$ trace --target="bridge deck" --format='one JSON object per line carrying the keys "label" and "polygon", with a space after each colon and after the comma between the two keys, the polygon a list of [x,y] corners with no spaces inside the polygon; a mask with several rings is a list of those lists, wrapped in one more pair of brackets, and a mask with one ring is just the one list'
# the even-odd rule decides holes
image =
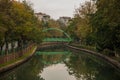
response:
{"label": "bridge deck", "polygon": [[48,55],[53,54],[68,54],[72,53],[68,51],[60,52],[43,52],[37,51],[36,53],[37,55],[46,54]]}
{"label": "bridge deck", "polygon": [[46,38],[42,41],[45,42],[57,42],[55,41],[60,42],[68,42],[73,41],[67,38]]}

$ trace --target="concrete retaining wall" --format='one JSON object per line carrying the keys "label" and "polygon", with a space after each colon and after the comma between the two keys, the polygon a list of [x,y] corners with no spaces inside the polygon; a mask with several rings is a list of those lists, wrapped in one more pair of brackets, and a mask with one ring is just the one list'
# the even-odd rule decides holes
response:
{"label": "concrete retaining wall", "polygon": [[104,54],[99,53],[89,50],[76,47],[65,44],[67,45],[64,45],[70,48],[82,51],[86,52],[99,57],[107,61],[111,64],[117,69],[120,70],[120,63],[117,61],[113,59],[108,57],[109,56],[102,55]]}
{"label": "concrete retaining wall", "polygon": [[4,67],[0,68],[0,74],[10,70],[16,67],[25,62],[31,58],[35,52],[37,48],[38,47],[34,48],[34,50],[33,50],[31,55],[30,55],[24,59],[23,59],[11,64]]}

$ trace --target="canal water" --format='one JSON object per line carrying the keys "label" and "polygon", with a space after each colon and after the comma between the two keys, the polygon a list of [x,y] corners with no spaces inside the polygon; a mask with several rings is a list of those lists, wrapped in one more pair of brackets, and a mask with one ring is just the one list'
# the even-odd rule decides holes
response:
{"label": "canal water", "polygon": [[43,49],[36,51],[36,53],[33,57],[32,59],[18,67],[4,74],[0,75],[0,80],[120,80],[120,72],[114,68],[115,67],[111,65],[107,62],[87,53],[80,51],[71,50],[61,46],[59,47],[54,47]]}

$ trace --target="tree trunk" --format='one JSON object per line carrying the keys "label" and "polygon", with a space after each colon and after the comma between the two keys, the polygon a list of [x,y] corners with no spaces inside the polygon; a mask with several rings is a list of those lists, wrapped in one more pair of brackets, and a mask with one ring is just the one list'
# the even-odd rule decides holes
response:
{"label": "tree trunk", "polygon": [[2,46],[0,46],[0,55],[2,55]]}
{"label": "tree trunk", "polygon": [[15,45],[14,41],[12,42],[11,43],[11,51],[14,52],[14,49]]}
{"label": "tree trunk", "polygon": [[21,40],[18,40],[18,50],[21,50],[21,46],[22,48],[21,44]]}
{"label": "tree trunk", "polygon": [[3,48],[4,44],[1,44],[0,49],[2,55],[3,53]]}
{"label": "tree trunk", "polygon": [[8,42],[6,42],[5,54],[8,54]]}
{"label": "tree trunk", "polygon": [[18,56],[22,56],[23,54],[22,49],[23,51],[23,40],[21,39],[19,40],[18,41],[18,47],[21,54]]}

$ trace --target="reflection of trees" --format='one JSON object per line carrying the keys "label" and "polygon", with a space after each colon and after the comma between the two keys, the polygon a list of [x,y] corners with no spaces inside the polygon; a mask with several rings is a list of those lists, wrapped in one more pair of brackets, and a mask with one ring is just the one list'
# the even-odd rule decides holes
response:
{"label": "reflection of trees", "polygon": [[[50,66],[51,65],[55,63],[56,65],[56,61],[58,64],[58,62],[62,62],[65,58],[67,55],[63,54],[58,54],[54,55],[43,55],[35,56],[28,62],[24,64],[20,67],[11,72],[9,75],[5,75],[5,76],[1,78],[3,79],[0,79],[1,80],[44,80],[40,75],[40,73],[42,73],[44,67]],[[46,64],[42,61],[45,61],[49,63],[51,64]]]}
{"label": "reflection of trees", "polygon": [[[50,47],[41,48],[37,50],[42,52],[42,51],[44,52],[45,50],[46,52],[62,52],[64,50],[64,51],[68,51],[66,50],[67,48],[65,46],[62,46],[62,45],[55,45],[55,46],[50,46]],[[62,48],[63,48],[63,49]],[[61,49],[62,49],[62,50]]]}
{"label": "reflection of trees", "polygon": [[28,63],[23,64],[22,66],[10,73],[10,75],[5,76],[1,79],[0,80],[45,80],[42,78],[41,77],[39,74],[43,71],[44,65],[41,60],[42,56],[35,56],[35,57],[31,59]]}
{"label": "reflection of trees", "polygon": [[48,66],[49,65],[60,63],[67,57],[67,54],[54,54],[52,55],[42,55],[42,58],[44,59],[42,59],[44,63]]}
{"label": "reflection of trees", "polygon": [[[69,56],[69,57],[68,59],[68,54],[64,54],[48,55],[43,55],[35,56],[28,62],[24,64],[23,65],[12,72],[9,74],[2,77],[4,78],[0,79],[1,80],[44,80],[40,75],[41,72],[42,74],[43,68],[44,68],[53,64],[57,62],[61,62],[64,61],[64,62],[68,68],[68,71],[70,75],[74,75],[75,76],[77,80],[120,80],[120,75],[115,69],[110,67],[110,65],[108,65],[104,62],[100,60],[99,59],[92,56],[83,54],[82,53],[79,55],[73,54]],[[44,64],[43,60],[44,61],[51,63],[49,64]]]}
{"label": "reflection of trees", "polygon": [[[87,69],[86,65],[86,61],[90,61],[84,58],[82,57],[84,56],[73,55],[69,58],[71,59],[67,62],[64,63],[68,66],[69,70],[69,74],[76,76],[78,79],[81,78],[84,80],[84,79],[91,80],[93,80],[94,76],[94,73],[97,73],[95,72],[91,69],[88,67]],[[88,78],[89,79],[87,79],[87,78]]]}
{"label": "reflection of trees", "polygon": [[[83,80],[120,80],[120,75],[118,75],[117,71],[114,70],[116,69],[109,67],[111,66],[104,63],[104,62],[97,59],[98,58],[91,57],[91,58],[86,55],[80,54],[82,55],[71,55],[69,60],[67,61],[65,61],[65,63],[68,68],[69,73],[70,75],[74,75],[76,78],[78,80],[82,79]],[[95,59],[90,59],[93,58]]]}

